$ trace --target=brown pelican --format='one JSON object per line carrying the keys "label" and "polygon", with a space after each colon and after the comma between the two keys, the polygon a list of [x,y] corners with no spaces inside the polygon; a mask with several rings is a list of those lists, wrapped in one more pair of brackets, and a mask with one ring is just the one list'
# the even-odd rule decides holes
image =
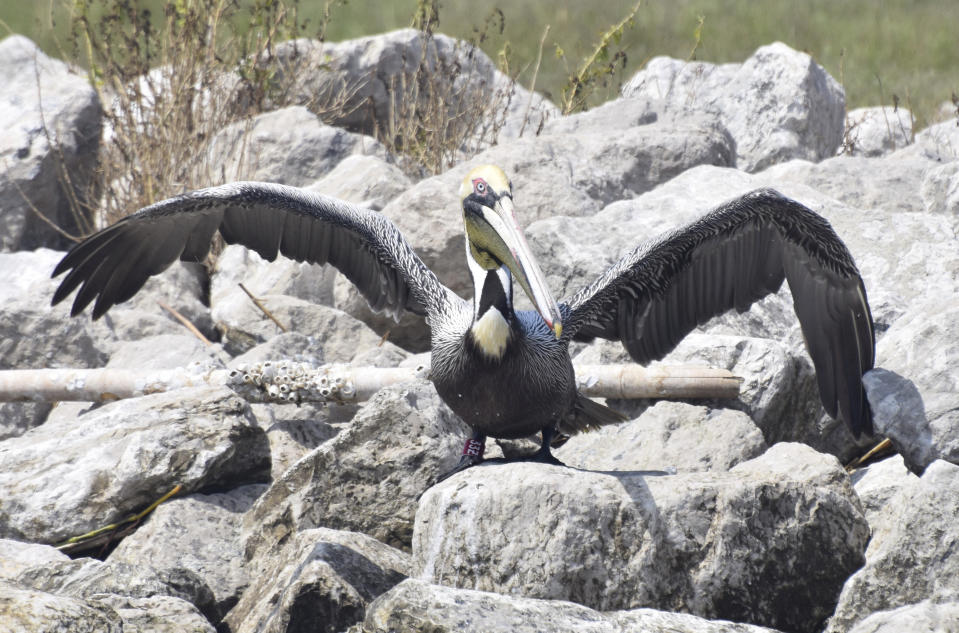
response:
{"label": "brown pelican", "polygon": [[[863,282],[846,247],[823,217],[770,189],[757,190],[723,205],[691,224],[636,247],[593,282],[562,303],[556,303],[515,219],[511,182],[498,166],[481,166],[468,173],[460,188],[466,237],[466,257],[475,288],[472,301],[465,301],[439,282],[390,221],[378,213],[297,188],[266,183],[242,182],[195,191],[147,207],[77,244],[54,269],[53,277],[69,271],[52,298],[55,305],[79,287],[71,312],[74,316],[95,300],[93,319],[134,295],[150,276],[160,273],[176,260],[203,261],[217,229],[228,243],[244,244],[271,262],[280,254],[301,261],[332,264],[351,280],[374,309],[398,315],[405,309],[426,316],[432,336],[431,378],[440,396],[473,430],[455,472],[481,461],[486,437],[515,438],[542,432],[542,446],[532,459],[558,464],[549,449],[556,432],[570,433],[623,420],[619,414],[578,394],[567,346],[574,340],[619,339],[639,364],[664,357],[692,328],[734,307],[741,312],[788,280],[806,344],[816,369],[821,401],[829,414],[844,421],[855,435],[872,432],[872,419],[860,378],[874,363],[874,331]],[[536,311],[513,311],[513,281],[531,299]]]}

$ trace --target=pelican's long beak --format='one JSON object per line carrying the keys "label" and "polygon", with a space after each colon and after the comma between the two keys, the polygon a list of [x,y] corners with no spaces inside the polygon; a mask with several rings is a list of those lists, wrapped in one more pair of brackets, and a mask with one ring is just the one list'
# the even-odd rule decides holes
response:
{"label": "pelican's long beak", "polygon": [[[487,269],[497,268],[500,263],[507,266],[547,325],[559,339],[563,330],[559,308],[546,283],[545,277],[533,256],[523,233],[516,220],[512,200],[507,194],[498,198],[493,207],[479,205],[482,214],[466,213],[465,220],[471,255],[480,265]],[[498,262],[490,261],[490,255]]]}

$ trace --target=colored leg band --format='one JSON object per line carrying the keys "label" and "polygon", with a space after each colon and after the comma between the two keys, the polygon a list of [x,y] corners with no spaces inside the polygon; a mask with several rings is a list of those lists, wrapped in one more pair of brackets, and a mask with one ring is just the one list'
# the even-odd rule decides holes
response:
{"label": "colored leg band", "polygon": [[465,456],[477,457],[481,458],[483,455],[485,447],[485,443],[481,440],[471,438],[466,440],[463,450],[462,455]]}

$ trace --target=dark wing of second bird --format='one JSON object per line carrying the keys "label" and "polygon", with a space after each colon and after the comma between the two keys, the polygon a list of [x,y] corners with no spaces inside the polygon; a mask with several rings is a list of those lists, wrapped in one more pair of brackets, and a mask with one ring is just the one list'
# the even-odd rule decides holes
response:
{"label": "dark wing of second bird", "polygon": [[52,303],[58,303],[79,287],[70,315],[76,315],[94,300],[93,319],[99,318],[114,305],[130,299],[152,275],[159,274],[176,260],[202,261],[208,254],[214,234],[219,231],[227,243],[240,243],[272,262],[279,253],[294,260],[333,265],[351,280],[374,309],[399,315],[404,309],[428,316],[442,312],[455,295],[442,285],[411,248],[394,225],[382,215],[344,202],[294,187],[258,182],[239,182],[192,192],[151,205],[107,228],[74,247],[55,268],[53,277],[70,270],[56,291]]}
{"label": "dark wing of second bird", "polygon": [[563,336],[587,341],[597,337],[622,341],[634,360],[643,364],[664,357],[696,326],[730,309],[746,310],[753,302],[779,289],[784,279],[788,280],[795,308],[816,373],[822,403],[829,414],[843,420],[857,437],[861,432],[872,433],[872,418],[860,377],[874,365],[874,329],[863,283],[848,249],[825,220],[802,205],[767,188],[730,201],[690,225],[636,248],[567,302]]}

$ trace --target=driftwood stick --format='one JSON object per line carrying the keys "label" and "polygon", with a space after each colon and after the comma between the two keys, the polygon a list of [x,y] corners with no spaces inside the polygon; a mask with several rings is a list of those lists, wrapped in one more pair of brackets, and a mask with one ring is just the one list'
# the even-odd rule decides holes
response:
{"label": "driftwood stick", "polygon": [[[385,368],[327,365],[316,367],[303,363],[280,361],[258,363],[233,369],[206,370],[194,367],[149,371],[118,369],[45,369],[0,371],[0,401],[108,401],[197,386],[228,386],[250,402],[352,402],[365,400],[382,387],[420,377],[428,377],[428,368]],[[585,395],[592,397],[619,398],[737,398],[742,380],[727,371],[703,366],[660,366],[648,368],[632,365],[583,365],[576,367],[578,388]]]}

